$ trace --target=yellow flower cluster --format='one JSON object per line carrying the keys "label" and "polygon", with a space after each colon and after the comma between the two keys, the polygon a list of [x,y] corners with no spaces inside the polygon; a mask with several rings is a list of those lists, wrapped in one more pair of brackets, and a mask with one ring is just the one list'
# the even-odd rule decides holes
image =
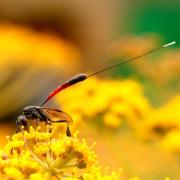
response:
{"label": "yellow flower cluster", "polygon": [[111,180],[116,180],[120,179],[119,173],[113,172],[110,176],[106,173],[102,174],[99,166],[97,162],[97,158],[95,153],[92,149],[92,145],[90,148],[84,139],[79,140],[76,132],[72,137],[68,137],[60,133],[56,139],[55,134],[55,128],[52,133],[46,132],[41,131],[40,126],[35,130],[31,126],[29,132],[25,131],[15,134],[9,139],[7,144],[4,148],[0,150],[0,179],[22,180],[26,179],[35,180],[46,180],[65,179],[74,180],[78,179],[87,180],[92,180],[96,179],[99,180],[104,179]]}
{"label": "yellow flower cluster", "polygon": [[136,81],[130,80],[104,80],[96,78],[92,78],[65,91],[60,95],[56,97],[56,102],[61,105],[62,109],[66,112],[71,115],[74,120],[73,127],[74,129],[79,128],[83,121],[83,119],[90,120],[87,122],[93,123],[97,126],[98,125],[113,128],[119,128],[125,120],[131,128],[132,127],[137,131],[138,135],[144,139],[152,139],[160,137],[162,146],[167,149],[171,151],[180,151],[180,145],[179,141],[180,137],[180,113],[179,109],[180,101],[180,96],[176,96],[172,99],[167,104],[163,105],[159,108],[152,107],[149,101],[143,94],[142,88]]}
{"label": "yellow flower cluster", "polygon": [[41,33],[32,30],[32,29],[21,26],[17,26],[10,24],[0,24],[0,49],[1,55],[0,59],[1,67],[3,65],[12,64],[12,60],[17,62],[16,63],[20,62],[22,66],[23,64],[28,65],[34,63],[38,64],[42,67],[45,65],[63,67],[63,66],[67,67],[69,63],[77,63],[77,58],[79,60],[80,54],[76,48],[69,42],[64,41],[63,39],[53,34]]}
{"label": "yellow flower cluster", "polygon": [[168,103],[159,108],[155,109],[147,116],[145,120],[143,120],[138,129],[139,133],[143,136],[142,137],[150,139],[155,137],[161,139],[163,147],[171,151],[176,151],[180,152],[180,96],[178,95],[174,97],[168,102]]}
{"label": "yellow flower cluster", "polygon": [[97,119],[102,119],[101,123],[108,127],[115,128],[120,127],[124,120],[128,121],[130,126],[135,126],[137,121],[138,121],[148,114],[151,109],[150,105],[146,98],[144,97],[142,89],[139,83],[135,81],[131,80],[105,80],[96,78],[92,78],[84,82],[75,86],[70,89],[68,89],[56,98],[56,102],[61,105],[62,109],[69,114],[70,114],[75,121],[75,125],[79,125],[78,121],[82,122],[83,119],[89,120],[94,118],[98,121]]}

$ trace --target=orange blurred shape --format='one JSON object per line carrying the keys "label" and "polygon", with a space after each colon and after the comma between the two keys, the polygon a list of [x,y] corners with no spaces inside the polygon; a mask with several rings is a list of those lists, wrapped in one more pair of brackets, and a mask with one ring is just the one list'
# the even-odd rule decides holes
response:
{"label": "orange blurred shape", "polygon": [[16,132],[16,127],[11,125],[11,124],[4,123],[0,123],[0,147],[3,147],[6,143],[7,145],[7,140],[8,136],[9,136]]}
{"label": "orange blurred shape", "polygon": [[0,63],[2,64],[13,63],[23,63],[27,64],[38,63],[35,65],[47,66],[57,66],[65,68],[71,68],[72,64],[78,65],[77,60],[80,59],[80,54],[77,48],[72,44],[66,40],[65,40],[54,33],[37,32],[30,28],[26,27],[9,24],[0,24],[0,52],[1,50],[0,59],[1,59]]}
{"label": "orange blurred shape", "polygon": [[120,57],[121,55],[129,57],[132,57],[137,56],[141,54],[154,48],[159,41],[159,37],[153,34],[149,34],[145,35],[138,36],[132,35],[127,35],[120,39],[116,40],[111,44],[109,48],[110,56],[113,57]]}

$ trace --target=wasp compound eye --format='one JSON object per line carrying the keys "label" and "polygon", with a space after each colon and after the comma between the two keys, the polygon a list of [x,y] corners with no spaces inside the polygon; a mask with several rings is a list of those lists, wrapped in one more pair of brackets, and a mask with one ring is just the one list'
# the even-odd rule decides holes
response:
{"label": "wasp compound eye", "polygon": [[22,115],[18,117],[16,122],[18,126],[22,126],[27,127],[27,121],[25,116],[23,115]]}

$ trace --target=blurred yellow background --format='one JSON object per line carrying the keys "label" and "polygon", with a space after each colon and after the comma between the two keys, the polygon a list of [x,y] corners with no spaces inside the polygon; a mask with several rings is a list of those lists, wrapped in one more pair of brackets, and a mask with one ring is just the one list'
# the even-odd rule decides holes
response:
{"label": "blurred yellow background", "polygon": [[1,0],[0,5],[0,68],[1,72],[0,81],[0,118],[1,124],[0,135],[1,139],[0,143],[2,147],[6,142],[6,136],[13,134],[16,130],[15,122],[23,107],[30,105],[40,105],[50,91],[69,78],[78,73],[92,73],[102,68],[118,63],[124,59],[137,56],[171,41],[177,40],[177,45],[144,57],[135,62],[123,65],[117,68],[112,69],[66,90],[55,97],[47,106],[61,109],[73,117],[74,122],[71,127],[72,131],[79,130],[80,137],[87,139],[90,144],[94,141],[98,143],[95,148],[101,165],[107,166],[112,170],[123,168],[124,179],[134,176],[147,180],[159,180],[168,177],[174,180],[180,180],[180,166],[179,162],[180,148],[180,97],[179,93],[180,87],[180,65],[179,34],[180,26],[177,22],[180,17],[179,9],[180,5],[177,1],[166,2],[162,1],[123,1],[113,0],[85,1],[81,0],[75,1],[39,0],[27,2],[19,0]]}

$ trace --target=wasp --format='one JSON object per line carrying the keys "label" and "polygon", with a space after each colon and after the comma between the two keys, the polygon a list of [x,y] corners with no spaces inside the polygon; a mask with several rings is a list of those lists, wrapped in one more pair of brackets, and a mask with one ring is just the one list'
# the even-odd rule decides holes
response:
{"label": "wasp", "polygon": [[69,126],[73,121],[70,115],[58,109],[42,107],[45,103],[46,103],[54,96],[59,92],[64,89],[78,82],[85,80],[87,77],[87,75],[85,74],[79,74],[56,88],[55,90],[51,92],[43,103],[39,106],[26,106],[22,111],[22,115],[18,116],[16,123],[19,129],[22,125],[26,130],[29,126],[30,121],[35,121],[36,125],[39,122],[45,122],[45,124],[49,124],[50,125],[53,123],[65,123],[67,124],[66,133],[67,136],[71,136],[71,134]]}
{"label": "wasp", "polygon": [[49,94],[43,103],[39,106],[27,106],[22,110],[22,114],[18,117],[16,123],[19,129],[23,126],[24,126],[27,130],[29,125],[30,121],[35,121],[36,125],[39,122],[45,122],[46,124],[59,123],[65,123],[67,124],[66,133],[67,136],[71,136],[71,134],[69,126],[73,121],[70,115],[58,109],[49,108],[43,107],[46,103],[58,93],[63,90],[77,83],[85,80],[102,72],[120,65],[133,61],[144,56],[152,53],[161,49],[169,46],[175,44],[175,41],[172,42],[164,45],[158,48],[152,50],[140,55],[123,61],[117,64],[107,67],[96,72],[90,75],[82,74],[77,75],[72,78],[59,86]]}

